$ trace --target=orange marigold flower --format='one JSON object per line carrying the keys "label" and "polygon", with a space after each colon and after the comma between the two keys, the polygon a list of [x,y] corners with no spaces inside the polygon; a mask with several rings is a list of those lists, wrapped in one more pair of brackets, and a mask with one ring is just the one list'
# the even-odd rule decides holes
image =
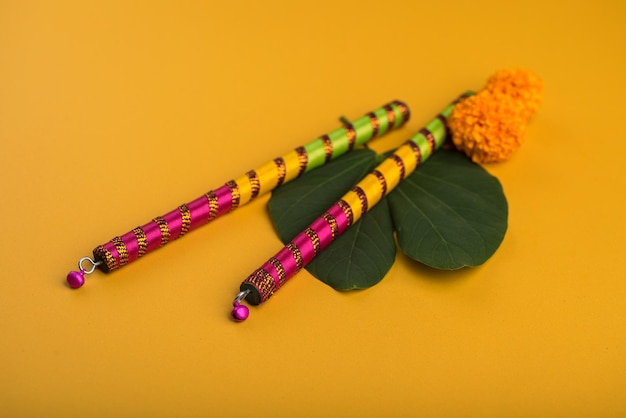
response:
{"label": "orange marigold flower", "polygon": [[524,109],[523,113],[525,117],[529,118],[535,114],[539,108],[541,104],[543,96],[543,82],[538,76],[531,72],[523,69],[506,69],[497,72],[488,79],[485,89],[495,92],[501,92],[508,95],[521,102]]}
{"label": "orange marigold flower", "polygon": [[457,104],[453,110],[448,122],[454,144],[460,150],[464,152],[474,161],[478,163],[498,162],[506,160],[522,143],[528,120],[538,110],[542,97],[542,82],[536,75],[524,70],[505,70],[497,73],[489,79],[486,87],[475,95],[471,96]]}

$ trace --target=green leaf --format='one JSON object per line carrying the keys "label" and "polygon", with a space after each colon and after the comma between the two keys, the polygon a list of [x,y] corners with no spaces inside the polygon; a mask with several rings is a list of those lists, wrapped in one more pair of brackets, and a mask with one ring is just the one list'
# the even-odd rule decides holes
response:
{"label": "green leaf", "polygon": [[[392,266],[396,252],[390,213],[385,200],[373,208],[369,213],[342,235],[305,268],[317,278],[338,290],[364,289],[378,283]],[[268,206],[270,214],[279,236],[284,243],[288,242],[339,199],[377,164],[377,156],[373,151],[366,149],[354,151],[274,191]]]}
{"label": "green leaf", "polygon": [[379,204],[374,207],[348,230],[334,241],[327,249],[319,254],[306,268],[315,277],[337,290],[346,290],[365,289],[374,285],[382,280],[393,264],[396,253],[396,246],[393,231],[393,226],[387,200],[383,199]]}
{"label": "green leaf", "polygon": [[274,190],[268,205],[270,215],[280,238],[284,243],[288,243],[341,197],[374,167],[376,159],[376,153],[368,149],[360,149],[351,152],[301,177]]}
{"label": "green leaf", "polygon": [[397,233],[399,246],[408,256],[429,266],[441,269],[456,269],[466,266],[476,266],[485,262],[496,250],[503,240],[507,227],[508,205],[499,181],[459,152],[441,150],[432,156],[427,162],[404,181],[388,196],[392,217]]}
{"label": "green leaf", "polygon": [[[314,276],[338,290],[363,289],[374,285],[382,279],[391,267],[395,258],[394,227],[397,232],[399,247],[410,257],[432,267],[443,269],[454,269],[482,264],[496,251],[503,239],[507,228],[508,207],[500,183],[483,169],[458,152],[441,150],[436,153],[420,168],[320,254],[306,268]],[[326,210],[367,174],[383,157],[370,150],[357,150],[274,191],[269,203],[269,211],[281,240],[286,244]]]}

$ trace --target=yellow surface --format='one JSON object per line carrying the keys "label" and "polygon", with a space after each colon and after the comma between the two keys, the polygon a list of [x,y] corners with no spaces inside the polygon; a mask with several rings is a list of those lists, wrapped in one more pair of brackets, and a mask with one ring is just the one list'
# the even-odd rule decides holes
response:
{"label": "yellow surface", "polygon": [[[626,128],[623,122],[626,88],[626,3],[621,1],[461,1],[169,2],[9,1],[0,1],[0,276],[0,417],[626,417],[626,278],[624,272],[626,217]],[[261,199],[112,274],[93,274],[78,292],[64,286],[65,274],[92,248],[338,126],[337,116],[357,117],[395,98],[408,102],[413,114],[408,126],[373,143],[378,151],[399,145],[462,91],[479,88],[494,69],[523,66],[540,74],[546,85],[545,103],[529,129],[527,141],[508,163],[488,167],[503,183],[510,205],[510,228],[500,250],[482,267],[466,271],[437,273],[400,256],[382,284],[363,292],[337,293],[303,272],[242,324],[230,323],[227,312],[241,280],[280,248]]]}

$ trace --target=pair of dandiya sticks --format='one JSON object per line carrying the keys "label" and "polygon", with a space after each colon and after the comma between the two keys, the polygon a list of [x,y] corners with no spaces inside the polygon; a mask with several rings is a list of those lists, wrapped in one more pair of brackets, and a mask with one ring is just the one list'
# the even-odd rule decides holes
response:
{"label": "pair of dandiya sticks", "polygon": [[[239,323],[249,316],[249,308],[241,303],[245,300],[255,306],[266,301],[291,278],[302,269],[430,157],[450,136],[450,116],[457,105],[461,103],[468,109],[454,123],[459,138],[453,138],[456,146],[477,161],[496,161],[506,158],[512,149],[510,135],[504,140],[510,144],[494,144],[489,151],[488,134],[483,127],[505,122],[507,132],[517,129],[523,133],[525,123],[538,106],[540,93],[531,88],[538,83],[531,74],[525,72],[512,74],[499,72],[489,80],[499,79],[500,83],[495,91],[491,82],[477,94],[468,91],[454,101],[366,176],[290,242],[243,281],[233,303],[231,317]],[[409,120],[410,112],[406,103],[395,100],[351,122],[344,121],[343,126],[259,167],[243,175],[164,215],[96,247],[93,251],[93,257],[82,257],[78,263],[79,270],[67,274],[67,282],[71,288],[80,288],[84,283],[86,274],[91,274],[97,269],[107,273],[118,269],[154,250],[284,184],[346,153],[370,140],[402,126]],[[497,104],[495,114],[500,120],[485,121],[490,115],[484,110],[493,107],[494,97]],[[460,140],[469,133],[475,139],[465,140],[465,150]],[[511,112],[510,104],[519,102],[523,105],[512,107],[522,112]],[[488,105],[480,98],[485,94],[490,94]],[[519,145],[520,135],[512,139]]]}

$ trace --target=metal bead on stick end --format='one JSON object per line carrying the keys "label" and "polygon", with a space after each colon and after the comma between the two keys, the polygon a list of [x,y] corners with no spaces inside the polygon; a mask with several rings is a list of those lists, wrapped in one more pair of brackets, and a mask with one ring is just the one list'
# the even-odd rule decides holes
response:
{"label": "metal bead on stick end", "polygon": [[[79,260],[78,265],[78,271],[70,271],[67,276],[66,280],[69,286],[75,289],[80,288],[84,284],[85,280],[84,276],[87,274],[92,274],[95,270],[102,262],[100,261],[96,261],[89,257],[84,257]],[[92,265],[87,269],[84,268],[83,265],[86,261]]]}
{"label": "metal bead on stick end", "polygon": [[231,312],[231,317],[237,322],[241,322],[247,319],[249,315],[249,308],[241,303],[249,293],[249,290],[239,292],[233,302],[233,308]]}

